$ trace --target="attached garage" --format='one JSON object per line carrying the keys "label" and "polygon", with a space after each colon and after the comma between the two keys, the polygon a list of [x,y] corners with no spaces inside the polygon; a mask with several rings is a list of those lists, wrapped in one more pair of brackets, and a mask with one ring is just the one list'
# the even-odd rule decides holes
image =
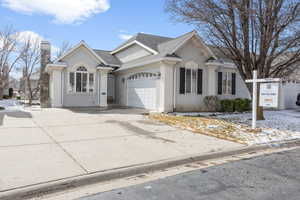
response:
{"label": "attached garage", "polygon": [[128,78],[127,83],[127,103],[129,107],[144,108],[144,109],[153,110],[157,109],[158,90],[157,83],[159,75],[158,74],[148,73],[140,73],[132,75]]}

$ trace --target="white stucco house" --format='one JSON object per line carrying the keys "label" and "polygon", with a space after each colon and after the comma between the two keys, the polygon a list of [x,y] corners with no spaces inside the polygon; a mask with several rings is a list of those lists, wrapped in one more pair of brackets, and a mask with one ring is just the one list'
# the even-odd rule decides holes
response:
{"label": "white stucco house", "polygon": [[[176,38],[165,37],[140,33],[130,39],[111,51],[98,50],[90,48],[83,40],[81,42],[62,56],[53,62],[48,64],[46,68],[50,76],[50,101],[52,107],[89,107],[96,106],[107,107],[110,102],[123,106],[143,108],[160,112],[181,111],[195,111],[204,109],[203,100],[205,96],[212,95],[217,95],[221,98],[249,98],[250,96],[246,87],[233,63],[227,59],[215,48],[205,44],[195,30]],[[43,41],[41,49],[47,50],[51,45]]]}

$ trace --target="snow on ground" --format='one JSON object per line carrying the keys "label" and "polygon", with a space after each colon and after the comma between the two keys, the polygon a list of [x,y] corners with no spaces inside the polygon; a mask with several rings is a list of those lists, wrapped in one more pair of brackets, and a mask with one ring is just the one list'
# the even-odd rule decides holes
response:
{"label": "snow on ground", "polygon": [[[261,120],[257,121],[257,126],[261,128],[270,128],[282,130],[296,131],[300,132],[300,109],[298,110],[292,110],[270,111],[266,111],[264,112],[265,118],[265,120]],[[250,113],[244,113],[242,114],[218,115],[217,118],[224,119],[226,119],[232,122],[245,124],[250,125],[251,125],[252,121],[252,114]]]}
{"label": "snow on ground", "polygon": [[248,144],[257,144],[278,142],[297,139],[300,139],[300,110],[291,110],[269,111],[264,112],[266,120],[257,121],[257,126],[261,130],[255,134],[247,131],[247,129],[241,128],[245,125],[249,127],[251,126],[252,113],[236,113],[230,114],[206,112],[190,113],[172,113],[175,115],[180,116],[207,117],[219,119],[235,123],[239,130],[234,132],[233,135],[239,138],[244,141]]}
{"label": "snow on ground", "polygon": [[18,111],[22,111],[24,110],[24,106],[23,105],[22,106],[20,102],[16,100],[9,99],[7,100],[0,100],[0,107],[3,107],[4,109],[5,110],[0,110],[0,112],[7,112]]}

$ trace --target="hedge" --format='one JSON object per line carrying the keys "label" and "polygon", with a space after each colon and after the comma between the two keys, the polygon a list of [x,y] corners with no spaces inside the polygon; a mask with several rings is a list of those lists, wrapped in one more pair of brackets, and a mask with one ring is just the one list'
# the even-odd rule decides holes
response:
{"label": "hedge", "polygon": [[251,100],[247,99],[238,98],[236,99],[225,99],[220,101],[221,107],[221,112],[235,112],[233,111],[239,112],[243,112],[251,110]]}
{"label": "hedge", "polygon": [[235,111],[240,112],[249,111],[251,108],[251,101],[248,99],[244,99],[238,98],[234,100],[234,103]]}
{"label": "hedge", "polygon": [[222,100],[221,99],[220,105],[221,103],[221,112],[234,112],[234,100],[226,99]]}

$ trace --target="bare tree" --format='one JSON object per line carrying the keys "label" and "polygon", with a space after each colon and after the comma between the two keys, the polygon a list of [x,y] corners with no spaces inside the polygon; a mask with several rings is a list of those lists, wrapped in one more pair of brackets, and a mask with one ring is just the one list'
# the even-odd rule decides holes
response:
{"label": "bare tree", "polygon": [[20,58],[20,55],[17,49],[19,43],[18,38],[18,33],[11,27],[6,27],[1,30],[0,31],[0,101],[3,97],[3,93],[6,86],[10,71],[15,67]]}
{"label": "bare tree", "polygon": [[63,41],[60,47],[59,48],[59,49],[56,55],[55,54],[55,59],[58,58],[59,58],[63,55],[68,51],[70,50],[72,46],[70,42],[66,41]]}
{"label": "bare tree", "polygon": [[[167,0],[166,9],[171,13],[175,20],[194,25],[196,26],[202,36],[206,38],[224,54],[234,62],[238,69],[243,79],[251,79],[253,69],[257,70],[259,78],[278,77],[292,73],[294,68],[300,59],[300,28],[299,24],[300,16],[300,0]],[[263,113],[263,109],[257,106],[258,112],[258,119],[264,119]],[[251,90],[251,85],[247,85],[250,92]]]}
{"label": "bare tree", "polygon": [[[28,95],[29,105],[32,105],[32,101],[34,96],[38,91],[39,84],[33,87],[31,80],[31,76],[33,72],[36,72],[38,65],[40,61],[40,41],[37,39],[33,39],[29,37],[27,38],[26,38],[20,50],[21,59],[20,65],[21,63],[23,74],[23,83],[26,84],[27,92],[28,90]],[[25,92],[26,95],[26,89],[24,92]]]}

